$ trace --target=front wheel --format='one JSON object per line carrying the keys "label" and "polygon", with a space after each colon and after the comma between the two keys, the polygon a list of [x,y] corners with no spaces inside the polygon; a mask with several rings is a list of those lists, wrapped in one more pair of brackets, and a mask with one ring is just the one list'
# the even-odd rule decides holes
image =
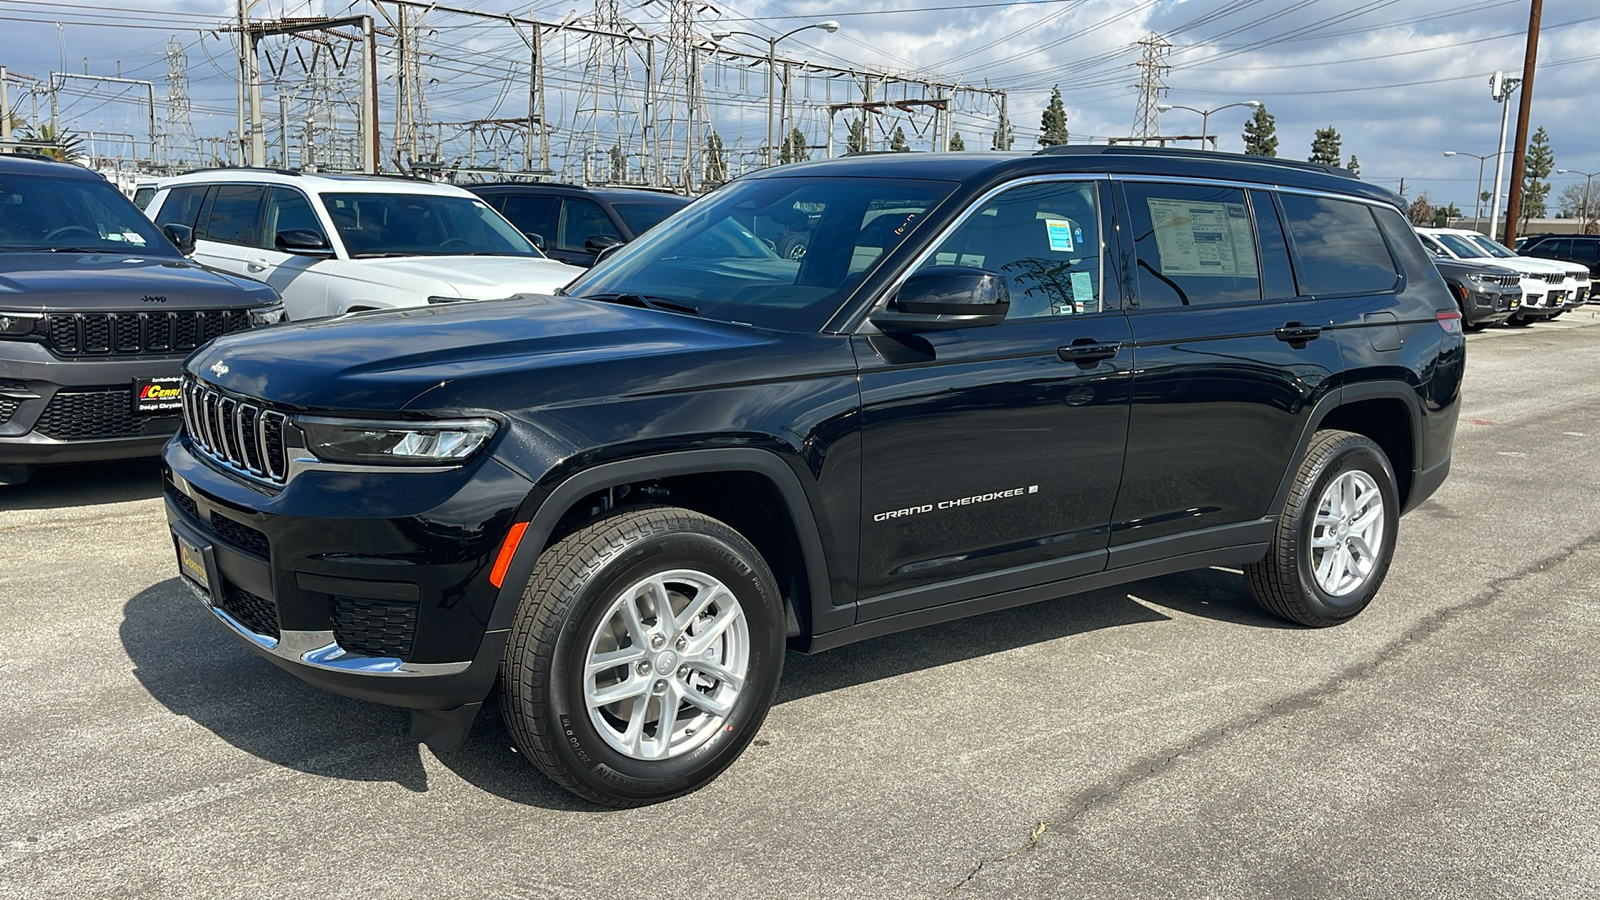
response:
{"label": "front wheel", "polygon": [[710,782],[738,757],[761,726],[777,688],[784,648],[782,604],[774,578],[756,549],[736,531],[715,519],[681,508],[652,507],[623,512],[584,527],[543,552],[529,581],[502,665],[502,713],[518,748],[552,779],[582,797],[614,807],[642,806],[691,792]]}
{"label": "front wheel", "polygon": [[1317,432],[1297,473],[1269,551],[1262,561],[1249,565],[1245,571],[1252,595],[1265,610],[1289,620],[1315,628],[1345,623],[1366,608],[1380,588],[1392,558],[1400,509],[1393,471],[1385,454],[1370,438],[1349,432],[1329,430]]}

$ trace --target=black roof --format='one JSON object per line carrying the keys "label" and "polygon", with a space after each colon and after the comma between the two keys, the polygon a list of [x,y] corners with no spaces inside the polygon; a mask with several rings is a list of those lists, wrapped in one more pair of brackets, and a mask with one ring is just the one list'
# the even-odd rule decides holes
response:
{"label": "black roof", "polygon": [[73,163],[65,162],[34,154],[0,154],[0,174],[51,175],[59,177],[75,177],[87,180],[103,180],[103,176],[96,172]]}
{"label": "black roof", "polygon": [[1228,180],[1345,193],[1401,207],[1405,201],[1390,190],[1360,181],[1341,168],[1318,164],[1221,152],[1117,145],[1070,145],[1050,148],[1036,153],[984,151],[958,152],[881,152],[853,154],[835,159],[796,163],[762,170],[745,177],[753,178],[814,176],[823,174],[851,177],[891,177],[950,181],[987,180],[1034,174],[1073,173],[1143,174]]}
{"label": "black roof", "polygon": [[565,183],[547,182],[491,182],[476,184],[458,185],[474,192],[484,189],[515,189],[594,196],[615,202],[626,201],[638,201],[652,198],[678,202],[685,205],[693,198],[665,191],[625,187],[589,187]]}

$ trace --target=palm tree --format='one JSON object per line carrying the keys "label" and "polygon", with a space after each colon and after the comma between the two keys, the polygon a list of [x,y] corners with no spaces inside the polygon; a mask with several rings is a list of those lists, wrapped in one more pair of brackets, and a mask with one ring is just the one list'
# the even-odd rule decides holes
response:
{"label": "palm tree", "polygon": [[21,133],[22,140],[42,145],[34,149],[41,154],[63,162],[78,162],[86,158],[82,148],[82,137],[64,129],[58,134],[53,125],[42,124],[35,128],[24,128]]}

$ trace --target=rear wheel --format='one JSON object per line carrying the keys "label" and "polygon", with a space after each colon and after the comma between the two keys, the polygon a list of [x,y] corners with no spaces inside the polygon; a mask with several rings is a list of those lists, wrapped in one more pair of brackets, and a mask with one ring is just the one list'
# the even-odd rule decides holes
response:
{"label": "rear wheel", "polygon": [[543,552],[529,581],[502,665],[502,712],[516,744],[550,778],[586,799],[617,807],[638,806],[686,794],[710,782],[740,755],[763,721],[777,688],[784,646],[783,614],[775,579],[754,547],[726,524],[686,509],[655,507],[624,512],[585,527]]}
{"label": "rear wheel", "polygon": [[20,485],[30,480],[34,473],[34,467],[25,465],[0,465],[0,486],[13,485]]}
{"label": "rear wheel", "polygon": [[1384,580],[1395,544],[1399,506],[1393,471],[1383,451],[1365,435],[1329,430],[1316,433],[1300,467],[1266,558],[1245,568],[1252,595],[1264,609],[1286,619],[1314,628],[1344,623],[1369,605]]}

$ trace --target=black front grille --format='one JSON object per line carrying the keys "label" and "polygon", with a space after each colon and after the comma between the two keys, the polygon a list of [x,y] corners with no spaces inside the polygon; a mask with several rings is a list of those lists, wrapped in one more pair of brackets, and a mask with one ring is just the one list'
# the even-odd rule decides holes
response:
{"label": "black front grille", "polygon": [[93,439],[137,436],[142,434],[144,421],[133,412],[131,391],[127,389],[108,389],[89,391],[60,391],[53,397],[35,425],[35,432],[59,440]]}
{"label": "black front grille", "polygon": [[270,545],[268,537],[259,530],[217,513],[212,513],[210,520],[212,529],[225,540],[260,557],[269,557]]}
{"label": "black front grille", "polygon": [[0,397],[0,425],[7,424],[12,416],[20,406],[20,401],[12,398]]}
{"label": "black front grille", "polygon": [[251,327],[249,310],[168,311],[103,313],[60,313],[49,315],[48,332],[51,349],[59,356],[135,355],[153,353],[187,353],[207,341],[224,334],[245,330]]}
{"label": "black front grille", "polygon": [[251,632],[277,639],[280,635],[275,602],[251,593],[227,581],[220,608]]}
{"label": "black front grille", "polygon": [[166,487],[166,494],[185,514],[194,519],[199,520],[197,505],[193,499],[179,491],[169,483]]}
{"label": "black front grille", "polygon": [[1520,284],[1520,276],[1515,274],[1504,274],[1506,275],[1490,276],[1491,282],[1504,287],[1514,287]]}
{"label": "black front grille", "polygon": [[1546,283],[1555,284],[1562,283],[1565,279],[1564,273],[1544,273],[1540,276]]}
{"label": "black front grille", "polygon": [[287,466],[283,434],[287,418],[283,413],[268,409],[247,400],[236,399],[186,376],[181,392],[185,428],[200,451],[210,458],[230,468],[280,484],[287,480]]}
{"label": "black front grille", "polygon": [[332,607],[332,628],[336,641],[343,650],[367,655],[407,659],[411,652],[415,633],[418,607],[413,604],[335,596]]}

